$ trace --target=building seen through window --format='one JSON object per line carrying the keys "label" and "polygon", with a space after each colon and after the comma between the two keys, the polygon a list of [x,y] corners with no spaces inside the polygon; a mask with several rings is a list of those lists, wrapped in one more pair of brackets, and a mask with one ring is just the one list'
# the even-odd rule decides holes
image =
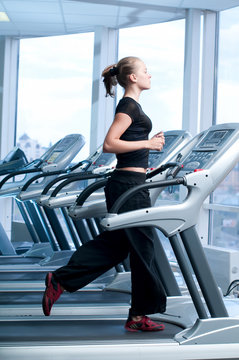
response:
{"label": "building seen through window", "polygon": [[42,146],[38,141],[30,138],[27,134],[28,133],[24,133],[23,135],[19,137],[16,145],[21,148],[24,152],[28,161],[30,162],[34,160],[35,159],[40,158],[47,150],[47,148],[53,145],[50,143],[48,147],[46,147]]}

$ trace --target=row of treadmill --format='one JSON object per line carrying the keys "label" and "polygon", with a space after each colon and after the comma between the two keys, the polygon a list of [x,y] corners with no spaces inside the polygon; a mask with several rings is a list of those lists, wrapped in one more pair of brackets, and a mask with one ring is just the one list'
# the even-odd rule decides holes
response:
{"label": "row of treadmill", "polygon": [[[101,147],[86,159],[77,163],[74,160],[86,142],[81,134],[68,135],[56,143],[40,158],[29,163],[21,149],[15,148],[0,163],[0,201],[12,197],[24,221],[24,226],[31,241],[22,240],[17,246],[10,241],[4,229],[0,223],[0,358],[5,360],[20,359],[49,359],[53,357],[66,360],[74,357],[78,359],[134,359],[228,359],[239,358],[239,303],[236,298],[224,297],[214,278],[197,232],[197,225],[203,203],[239,161],[239,123],[227,123],[213,126],[193,137],[184,130],[165,132],[165,145],[161,152],[150,151],[146,183],[129,190],[117,200],[111,210],[107,213],[104,194],[104,187],[116,164],[115,155],[103,153]],[[54,306],[50,317],[44,317],[41,307],[42,296],[45,288],[44,280],[47,273],[67,263],[73,252],[85,243],[93,240],[100,232],[139,226],[153,226],[158,240],[155,246],[158,274],[167,295],[167,308],[165,314],[152,314],[152,319],[165,323],[165,331],[150,333],[145,332],[129,333],[123,329],[130,305],[131,280],[128,260],[112,269],[82,289],[72,294],[65,292]],[[150,190],[152,207],[118,214],[122,205],[143,187]],[[176,264],[168,260],[162,239],[167,239],[176,259]],[[165,200],[165,192],[172,192],[173,201]]]}

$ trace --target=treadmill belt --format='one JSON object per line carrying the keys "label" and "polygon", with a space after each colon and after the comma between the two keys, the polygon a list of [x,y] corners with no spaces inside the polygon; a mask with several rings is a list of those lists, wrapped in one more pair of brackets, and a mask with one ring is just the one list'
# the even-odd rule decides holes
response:
{"label": "treadmill belt", "polygon": [[94,342],[95,345],[98,342],[112,342],[114,343],[122,341],[142,342],[143,340],[147,340],[147,342],[163,341],[174,338],[175,334],[183,330],[182,328],[173,324],[165,323],[165,330],[157,332],[129,332],[125,331],[124,326],[125,320],[115,320],[111,319],[107,320],[59,320],[46,319],[42,320],[0,321],[0,340],[1,344],[6,343],[10,344],[15,343],[25,343],[29,344],[35,342],[53,343],[58,342],[62,345],[67,342],[77,341],[78,345],[82,342]]}
{"label": "treadmill belt", "polygon": [[[74,293],[70,293],[64,292],[61,296],[57,302],[57,304],[70,304],[68,305],[77,304],[106,304],[111,303],[115,304],[120,303],[130,303],[130,294],[117,292],[113,291],[101,291],[103,290],[95,291],[87,291],[82,290]],[[5,305],[9,306],[14,305],[18,305],[22,304],[27,305],[41,304],[42,301],[43,291],[27,292],[22,291],[20,292],[0,292],[0,304],[1,306]]]}
{"label": "treadmill belt", "polygon": [[0,271],[0,281],[28,281],[41,280],[45,280],[46,275],[48,271],[48,270],[41,269],[37,271],[27,272],[23,270],[19,271],[18,270],[14,271]]}
{"label": "treadmill belt", "polygon": [[1,256],[0,259],[0,265],[11,265],[28,264],[35,264],[39,263],[42,259],[42,257],[21,257],[21,256],[13,258],[7,258],[9,257],[4,258],[4,256]]}
{"label": "treadmill belt", "polygon": [[[11,270],[5,270],[0,268],[0,281],[9,281],[7,282],[16,281],[26,281],[43,280],[44,282],[47,273],[49,272],[49,268],[44,268],[44,266],[38,268],[34,270],[34,269],[29,270],[25,269],[14,269],[14,265]],[[101,282],[102,279],[106,279],[107,276],[113,276],[115,275],[115,271],[114,269],[110,269],[110,270],[106,272],[95,280],[94,283]]]}

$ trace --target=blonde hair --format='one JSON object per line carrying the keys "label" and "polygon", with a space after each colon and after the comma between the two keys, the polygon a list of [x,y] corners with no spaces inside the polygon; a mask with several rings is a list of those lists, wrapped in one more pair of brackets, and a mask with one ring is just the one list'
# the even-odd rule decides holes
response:
{"label": "blonde hair", "polygon": [[117,64],[113,64],[108,66],[103,70],[102,75],[103,80],[106,90],[106,96],[109,96],[114,97],[115,93],[113,87],[114,87],[118,84],[122,86],[125,89],[128,83],[128,78],[130,74],[132,74],[135,70],[135,63],[138,61],[142,61],[137,57],[130,56],[128,57],[122,58]]}

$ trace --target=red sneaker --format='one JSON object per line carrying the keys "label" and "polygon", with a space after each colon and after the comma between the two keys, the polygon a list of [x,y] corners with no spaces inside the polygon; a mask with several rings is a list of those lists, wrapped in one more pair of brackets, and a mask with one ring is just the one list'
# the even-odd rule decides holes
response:
{"label": "red sneaker", "polygon": [[148,317],[147,316],[143,316],[143,317],[141,320],[137,321],[135,321],[128,319],[125,325],[125,329],[132,332],[141,331],[157,331],[164,330],[165,326],[162,324],[157,323],[153,321]]}
{"label": "red sneaker", "polygon": [[49,272],[46,277],[45,281],[46,289],[44,293],[42,301],[42,305],[43,311],[45,316],[49,316],[53,305],[57,300],[63,292],[60,285],[54,278],[52,273],[50,272]]}

